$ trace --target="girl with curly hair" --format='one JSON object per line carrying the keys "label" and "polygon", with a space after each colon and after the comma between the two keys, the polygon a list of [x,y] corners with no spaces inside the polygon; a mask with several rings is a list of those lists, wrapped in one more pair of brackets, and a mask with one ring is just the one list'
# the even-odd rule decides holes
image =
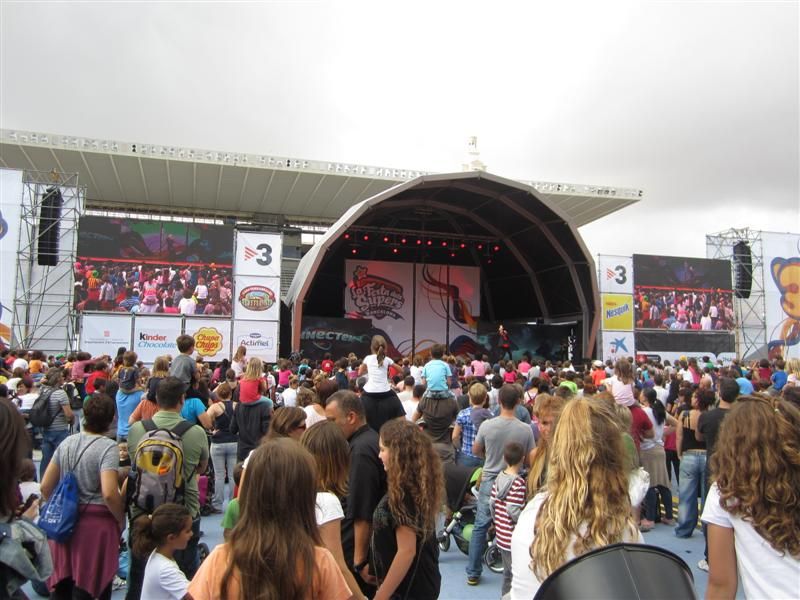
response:
{"label": "girl with curly hair", "polygon": [[439,598],[441,578],[438,566],[439,550],[435,537],[436,518],[444,499],[443,476],[441,462],[434,450],[431,439],[414,424],[401,417],[387,422],[380,430],[379,456],[387,472],[388,491],[374,511],[372,542],[374,568],[379,584],[374,600],[386,600],[390,598],[412,598],[420,600]]}
{"label": "girl with curly hair", "polygon": [[551,439],[546,487],[532,499],[521,513],[512,537],[512,586],[510,596],[512,600],[530,600],[536,593],[542,581],[564,563],[591,550],[620,542],[644,542],[632,516],[628,488],[628,468],[617,418],[609,404],[577,397],[565,404]]}
{"label": "girl with curly hair", "polygon": [[737,581],[740,576],[746,598],[797,598],[800,582],[800,454],[800,410],[785,401],[752,396],[743,396],[738,398],[723,422],[711,461],[713,483],[708,493],[702,519],[707,524],[709,577],[706,599],[734,599],[737,592]]}

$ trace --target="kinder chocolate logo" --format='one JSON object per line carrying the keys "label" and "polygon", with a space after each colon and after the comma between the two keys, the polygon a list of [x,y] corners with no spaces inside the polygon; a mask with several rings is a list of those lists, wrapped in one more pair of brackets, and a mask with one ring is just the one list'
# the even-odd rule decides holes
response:
{"label": "kinder chocolate logo", "polygon": [[212,327],[202,327],[194,334],[195,344],[195,349],[200,356],[209,357],[216,355],[222,349],[223,341],[223,336],[218,330]]}
{"label": "kinder chocolate logo", "polygon": [[396,312],[402,308],[405,302],[402,286],[387,279],[373,275],[369,275],[367,267],[358,265],[353,273],[353,278],[349,287],[351,298],[356,307],[359,314],[366,317],[373,317],[379,320],[388,317],[399,319],[404,318]]}
{"label": "kinder chocolate logo", "polygon": [[245,308],[251,311],[265,311],[274,305],[276,297],[274,292],[268,288],[263,286],[254,285],[248,286],[241,290],[238,297],[239,303]]}

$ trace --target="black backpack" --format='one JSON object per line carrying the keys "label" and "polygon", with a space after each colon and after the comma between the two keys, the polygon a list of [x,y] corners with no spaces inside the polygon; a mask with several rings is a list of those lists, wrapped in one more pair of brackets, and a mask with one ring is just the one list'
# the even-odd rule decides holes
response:
{"label": "black backpack", "polygon": [[56,390],[49,387],[42,390],[34,402],[29,413],[29,421],[33,426],[45,428],[50,426],[61,408],[51,414],[50,407],[50,399],[52,395]]}

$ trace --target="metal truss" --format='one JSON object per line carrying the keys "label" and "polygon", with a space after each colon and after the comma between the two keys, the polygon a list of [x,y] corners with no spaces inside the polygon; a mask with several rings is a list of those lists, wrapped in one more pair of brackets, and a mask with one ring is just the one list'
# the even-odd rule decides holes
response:
{"label": "metal truss", "polygon": [[741,241],[746,241],[750,248],[752,263],[752,285],[749,298],[740,298],[733,296],[737,322],[736,335],[736,344],[737,356],[747,360],[767,358],[766,296],[765,292],[762,236],[761,232],[747,228],[739,229],[733,228],[722,232],[706,235],[707,258],[731,260],[732,281],[736,282],[736,276],[733,249],[734,245]]}
{"label": "metal truss", "polygon": [[[84,208],[86,186],[79,185],[77,173],[25,171],[23,175],[23,191],[21,201],[21,218],[13,313],[12,342],[15,347],[39,349],[50,352],[72,350],[75,342],[76,320],[72,311],[74,278],[73,267],[76,255],[78,222]],[[58,222],[58,251],[55,266],[42,266],[37,263],[38,236],[42,233],[40,218],[43,199],[51,187],[58,187],[63,201]],[[45,227],[56,227],[55,222]]]}

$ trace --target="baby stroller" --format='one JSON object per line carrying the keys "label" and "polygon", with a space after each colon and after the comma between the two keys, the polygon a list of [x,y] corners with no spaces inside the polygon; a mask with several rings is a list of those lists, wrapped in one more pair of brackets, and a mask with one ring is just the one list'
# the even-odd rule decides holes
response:
{"label": "baby stroller", "polygon": [[[477,504],[478,486],[482,469],[478,467],[470,467],[452,464],[446,464],[444,468],[446,497],[449,515],[445,520],[445,527],[437,534],[437,541],[441,551],[446,552],[450,549],[451,537],[455,540],[456,545],[463,554],[468,555],[471,536],[476,516]],[[484,553],[483,560],[488,569],[496,573],[503,573],[503,567],[501,554],[495,543],[495,533],[493,525],[487,533],[487,547]]]}

